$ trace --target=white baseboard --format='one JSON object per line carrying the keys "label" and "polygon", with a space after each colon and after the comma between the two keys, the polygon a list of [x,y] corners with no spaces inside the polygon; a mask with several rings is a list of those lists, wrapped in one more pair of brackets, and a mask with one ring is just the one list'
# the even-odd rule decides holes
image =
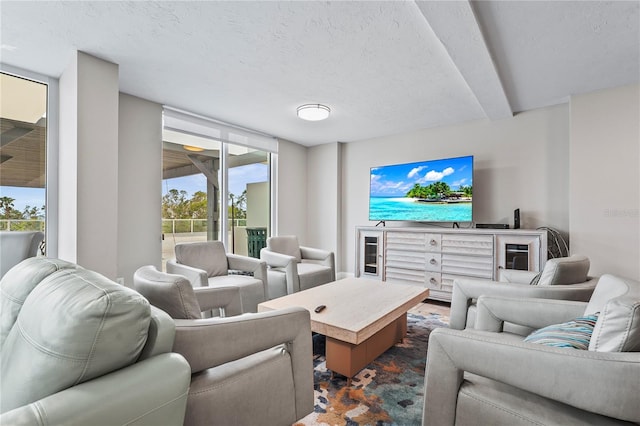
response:
{"label": "white baseboard", "polygon": [[352,278],[354,277],[354,273],[343,272],[339,272],[337,273],[336,274],[336,279],[339,280],[347,278]]}

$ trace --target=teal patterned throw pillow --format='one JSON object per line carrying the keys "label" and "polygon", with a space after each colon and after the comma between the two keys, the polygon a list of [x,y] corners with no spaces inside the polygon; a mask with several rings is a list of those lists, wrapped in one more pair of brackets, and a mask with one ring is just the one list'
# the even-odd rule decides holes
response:
{"label": "teal patterned throw pillow", "polygon": [[541,344],[549,346],[587,350],[589,346],[590,339],[599,313],[591,315],[577,318],[566,323],[551,325],[540,329],[533,332],[523,340],[526,342]]}

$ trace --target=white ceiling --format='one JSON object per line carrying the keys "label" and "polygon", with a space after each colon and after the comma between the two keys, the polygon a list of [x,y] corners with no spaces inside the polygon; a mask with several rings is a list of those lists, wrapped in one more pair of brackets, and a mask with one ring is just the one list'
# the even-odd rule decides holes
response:
{"label": "white ceiling", "polygon": [[[150,1],[124,2],[28,2],[0,1],[2,63],[59,78],[77,49],[118,64],[122,92],[271,134],[309,146],[336,141],[348,142],[479,119],[499,120],[521,111],[567,102],[570,95],[639,82],[640,66],[639,1],[592,2],[588,1],[475,1],[414,2],[410,1],[292,1],[224,2],[202,1],[176,2]],[[332,109],[332,117],[322,122],[306,122],[296,118],[296,106],[307,103],[324,103]]]}

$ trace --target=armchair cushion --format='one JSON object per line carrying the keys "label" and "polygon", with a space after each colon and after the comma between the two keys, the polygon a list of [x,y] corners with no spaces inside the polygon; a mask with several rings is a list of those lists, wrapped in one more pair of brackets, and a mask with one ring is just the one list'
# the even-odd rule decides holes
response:
{"label": "armchair cushion", "polygon": [[14,326],[9,332],[2,347],[1,380],[1,412],[25,405],[62,390],[134,363],[145,345],[150,322],[150,306],[146,299],[133,290],[115,283],[95,272],[83,269],[66,269],[43,279],[31,292],[24,302]]}
{"label": "armchair cushion", "polygon": [[564,285],[577,283],[581,283],[587,281],[588,273],[590,266],[590,261],[586,256],[578,255],[573,255],[569,257],[551,259],[546,264],[538,280],[537,285],[543,286],[556,285]]}
{"label": "armchair cushion", "polygon": [[227,275],[228,271],[228,265],[227,256],[223,244],[219,241],[208,241],[203,242],[176,244],[175,249],[176,259],[178,263],[186,265],[206,271],[209,277]]}
{"label": "armchair cushion", "polygon": [[183,276],[171,274],[166,274],[159,271],[152,266],[146,266],[136,270],[136,277],[135,288],[146,297],[151,304],[165,311],[174,319],[197,319],[201,318],[201,310],[193,289],[189,281]]}
{"label": "armchair cushion", "polygon": [[296,236],[290,235],[288,236],[282,236],[272,237],[267,240],[267,247],[272,251],[283,254],[295,257],[297,262],[301,262],[302,256],[299,244]]}
{"label": "armchair cushion", "polygon": [[599,316],[595,314],[588,316],[582,317],[560,324],[551,325],[535,331],[525,338],[524,342],[536,343],[549,346],[587,350],[589,346],[594,327]]}

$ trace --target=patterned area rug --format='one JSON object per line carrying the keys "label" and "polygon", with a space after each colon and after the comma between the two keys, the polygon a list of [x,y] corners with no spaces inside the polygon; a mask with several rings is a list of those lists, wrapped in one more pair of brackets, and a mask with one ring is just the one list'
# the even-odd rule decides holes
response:
{"label": "patterned area rug", "polygon": [[324,336],[314,335],[314,370],[315,410],[295,425],[417,425],[421,424],[423,398],[424,376],[428,338],[431,331],[438,327],[448,327],[448,318],[435,314],[420,315],[408,313],[408,332],[403,342],[395,345],[353,377],[351,388],[346,386],[346,378],[337,374],[332,379],[331,374],[326,368],[324,353]]}

